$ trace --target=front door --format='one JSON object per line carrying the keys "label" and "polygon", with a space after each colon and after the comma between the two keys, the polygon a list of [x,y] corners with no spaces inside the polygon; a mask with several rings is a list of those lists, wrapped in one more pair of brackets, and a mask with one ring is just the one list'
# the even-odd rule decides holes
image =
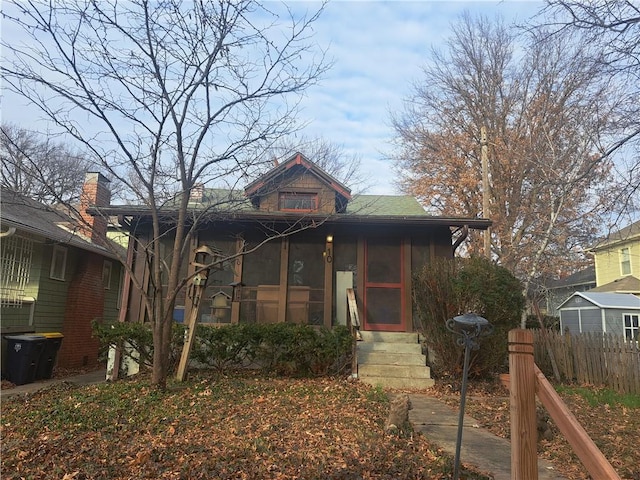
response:
{"label": "front door", "polygon": [[364,316],[364,330],[390,331],[405,331],[404,298],[403,246],[401,238],[382,238],[366,240],[365,247]]}

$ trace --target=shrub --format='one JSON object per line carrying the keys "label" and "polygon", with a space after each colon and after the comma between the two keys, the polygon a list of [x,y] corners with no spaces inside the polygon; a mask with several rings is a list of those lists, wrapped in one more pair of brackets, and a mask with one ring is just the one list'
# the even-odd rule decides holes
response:
{"label": "shrub", "polygon": [[[151,367],[153,359],[153,335],[150,323],[126,322],[105,323],[94,321],[92,325],[93,335],[98,339],[103,350],[107,350],[111,347],[118,347],[125,355],[135,353],[138,361],[141,367]],[[172,339],[170,353],[170,370],[174,369],[178,364],[184,340],[185,327],[180,324],[174,324],[172,335]],[[129,348],[122,348],[127,344]]]}
{"label": "shrub", "polygon": [[[217,327],[198,324],[191,357],[201,365],[209,366],[221,372],[251,366],[257,366],[267,373],[289,376],[311,376],[340,374],[351,368],[352,338],[347,327],[339,326],[329,329],[310,326],[285,323],[276,324],[236,324]],[[131,323],[100,324],[94,321],[94,334],[106,348],[111,345],[121,347],[128,343],[133,351],[140,355],[140,365],[151,366],[153,350],[152,334],[149,324]],[[184,326],[176,324],[174,328],[174,339],[172,343],[172,370],[177,365],[181,352],[184,336]]]}
{"label": "shrub", "polygon": [[501,370],[506,366],[508,350],[507,335],[509,330],[518,326],[525,303],[521,284],[509,271],[484,258],[475,258],[437,259],[414,275],[413,290],[414,301],[429,351],[430,362],[435,375],[459,375],[462,370],[464,350],[456,342],[456,336],[446,329],[446,321],[454,316],[469,312],[473,312],[487,319],[494,327],[493,333],[481,340],[480,349],[472,352],[470,367],[470,375],[479,377],[488,376]]}

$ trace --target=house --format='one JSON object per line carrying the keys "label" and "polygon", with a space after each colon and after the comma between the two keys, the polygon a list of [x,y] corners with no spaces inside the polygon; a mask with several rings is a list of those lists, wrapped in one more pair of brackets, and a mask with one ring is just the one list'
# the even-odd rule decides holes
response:
{"label": "house", "polygon": [[640,297],[630,294],[590,292],[576,292],[559,306],[561,331],[575,334],[588,332],[609,333],[616,335],[623,335],[628,339],[639,340],[640,326]]}
{"label": "house", "polygon": [[92,337],[91,322],[96,319],[115,321],[118,317],[121,298],[122,265],[106,244],[106,220],[88,215],[86,211],[89,206],[110,203],[110,194],[106,178],[97,173],[88,173],[78,209],[84,220],[80,221],[61,209],[47,206],[18,194],[3,189],[1,193],[0,228],[0,253],[2,268],[2,278],[0,294],[2,324],[1,331],[2,335],[30,332],[58,332],[65,335],[56,359],[59,367],[71,368],[94,364],[98,361],[98,341]]}
{"label": "house", "polygon": [[[355,288],[362,330],[412,333],[415,328],[411,290],[413,273],[436,257],[451,257],[470,229],[484,230],[492,224],[489,220],[478,218],[452,218],[429,215],[412,196],[352,195],[350,189],[324,171],[299,152],[247,185],[242,192],[194,188],[190,198],[190,214],[202,214],[193,247],[205,245],[231,259],[219,270],[210,273],[199,321],[212,324],[247,322],[268,323],[289,322],[329,327],[347,322],[346,288]],[[142,246],[151,239],[150,210],[145,206],[113,206],[99,209],[103,214],[120,217],[123,226],[136,241],[129,242],[131,264],[142,285],[147,277],[147,264]],[[139,290],[131,288],[127,297],[127,321],[148,321]],[[174,318],[182,319],[187,298],[183,291],[178,300]],[[161,211],[168,232],[171,227],[171,205]]]}
{"label": "house", "polygon": [[594,291],[603,292],[632,293],[640,296],[640,220],[622,229],[611,233],[589,251],[594,255],[596,274],[596,287]]}
{"label": "house", "polygon": [[588,291],[596,287],[596,278],[595,267],[592,265],[563,278],[547,282],[546,289],[546,306],[545,310],[547,315],[554,316],[559,316],[558,307],[574,293]]}

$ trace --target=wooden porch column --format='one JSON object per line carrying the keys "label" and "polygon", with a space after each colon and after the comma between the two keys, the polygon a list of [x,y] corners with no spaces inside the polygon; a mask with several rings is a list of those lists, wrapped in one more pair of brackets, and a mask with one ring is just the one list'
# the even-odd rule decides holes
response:
{"label": "wooden porch column", "polygon": [[412,263],[411,254],[411,237],[406,237],[402,239],[403,247],[403,260],[402,258],[403,266],[403,270],[404,297],[402,300],[404,307],[403,309],[405,318],[405,331],[410,332],[414,331],[412,312],[412,274],[411,267]]}
{"label": "wooden porch column", "polygon": [[288,237],[283,237],[281,241],[280,270],[279,295],[278,296],[278,322],[282,323],[286,322],[286,318],[288,295],[288,270],[289,248],[289,241]]}
{"label": "wooden porch column", "polygon": [[356,286],[357,290],[356,301],[359,306],[360,304],[360,311],[362,312],[362,316],[360,320],[361,327],[364,331],[366,320],[364,312],[365,304],[364,305],[365,289],[365,238],[361,235],[358,236],[356,253],[357,269],[357,277]]}
{"label": "wooden porch column", "polygon": [[334,255],[333,236],[331,235],[331,241],[328,241],[329,235],[325,244],[325,251],[324,258],[325,262],[324,275],[324,316],[323,323],[326,328],[331,328],[332,324],[333,287],[333,263]]}
{"label": "wooden porch column", "polygon": [[[241,282],[242,278],[243,263],[244,255],[239,255],[233,260],[234,283],[238,284]],[[240,313],[240,306],[241,304],[240,299],[233,298],[231,306],[231,323],[235,324],[239,323]],[[240,235],[236,239],[236,247],[235,251],[237,255],[243,251],[245,244],[244,238]]]}
{"label": "wooden porch column", "polygon": [[[190,317],[190,313],[193,307],[193,303],[192,299],[188,296],[188,290],[191,285],[191,280],[193,277],[196,270],[196,266],[192,263],[194,252],[198,246],[199,240],[198,232],[194,232],[190,242],[190,247],[188,251],[188,257],[186,260],[188,265],[187,274],[188,278],[190,279],[187,285],[187,294],[185,294],[184,317],[184,324],[189,327]],[[205,300],[203,298],[201,301]]]}

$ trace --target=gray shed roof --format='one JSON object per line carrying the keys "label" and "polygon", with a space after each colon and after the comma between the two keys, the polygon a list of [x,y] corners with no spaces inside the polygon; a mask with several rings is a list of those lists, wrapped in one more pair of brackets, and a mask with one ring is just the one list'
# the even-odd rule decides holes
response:
{"label": "gray shed roof", "polygon": [[640,310],[640,298],[632,294],[606,293],[596,292],[597,293],[585,292],[575,292],[557,308],[560,309],[573,298],[577,296],[581,297],[593,304],[601,308],[629,309],[636,310]]}

